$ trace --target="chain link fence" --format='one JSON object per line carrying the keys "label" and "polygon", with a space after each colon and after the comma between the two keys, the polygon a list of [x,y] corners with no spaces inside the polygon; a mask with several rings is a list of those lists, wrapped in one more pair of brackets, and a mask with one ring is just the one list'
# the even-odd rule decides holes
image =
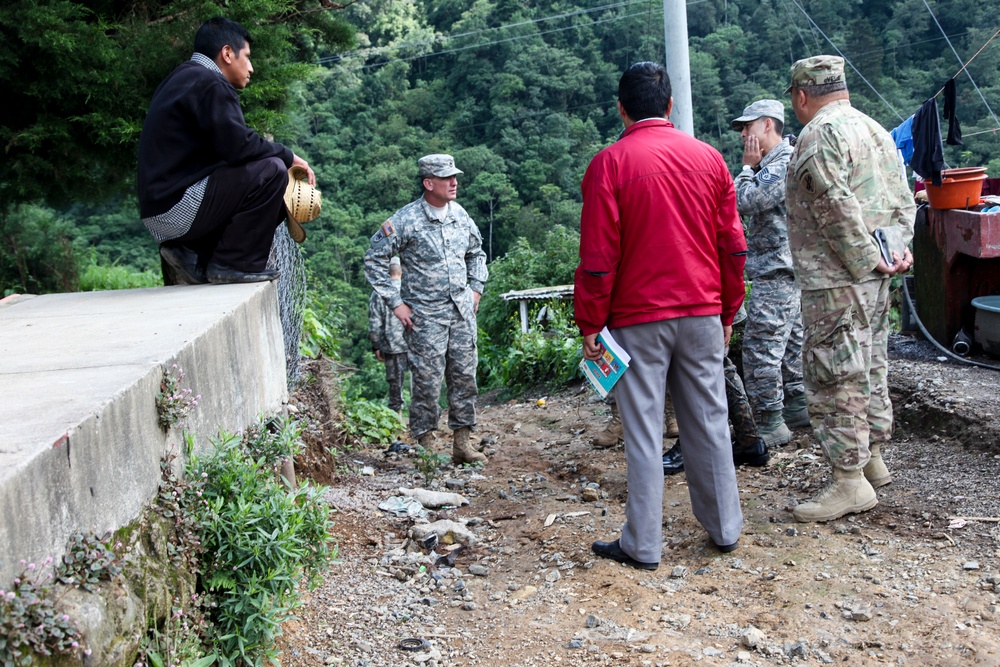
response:
{"label": "chain link fence", "polygon": [[276,282],[284,344],[288,389],[292,390],[299,379],[301,371],[300,364],[299,343],[302,333],[304,313],[306,302],[306,274],[304,261],[300,246],[292,240],[285,224],[280,224],[276,230],[267,265],[269,269],[279,269],[280,275]]}

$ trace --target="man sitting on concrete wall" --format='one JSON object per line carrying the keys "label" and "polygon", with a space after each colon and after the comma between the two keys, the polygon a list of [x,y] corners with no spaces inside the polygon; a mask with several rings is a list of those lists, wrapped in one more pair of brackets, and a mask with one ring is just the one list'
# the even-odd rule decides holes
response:
{"label": "man sitting on concrete wall", "polygon": [[177,281],[187,284],[249,282],[275,279],[278,271],[265,269],[275,229],[286,216],[283,199],[289,177],[287,169],[295,165],[307,171],[309,185],[315,185],[315,175],[307,163],[282,144],[268,141],[246,126],[237,91],[245,88],[254,70],[250,60],[251,37],[242,25],[219,16],[205,22],[197,31],[192,58],[178,66],[158,87],[152,98],[140,140],[138,162],[138,190],[141,219],[159,243],[161,256],[176,274]]}

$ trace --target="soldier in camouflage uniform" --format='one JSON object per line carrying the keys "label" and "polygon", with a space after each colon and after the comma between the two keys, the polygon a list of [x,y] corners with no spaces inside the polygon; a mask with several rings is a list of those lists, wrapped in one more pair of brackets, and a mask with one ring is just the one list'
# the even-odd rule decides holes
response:
{"label": "soldier in camouflage uniform", "polygon": [[[385,375],[389,387],[388,408],[401,413],[403,405],[403,386],[407,365],[407,349],[405,339],[405,331],[401,321],[392,312],[378,293],[373,291],[370,298],[369,309],[369,336],[374,354],[379,361],[385,364]],[[394,286],[398,290],[401,285],[401,265],[398,257],[392,257],[389,266],[389,274]]]}
{"label": "soldier in camouflage uniform", "polygon": [[[787,181],[789,237],[797,281],[802,292],[802,314],[805,331],[803,362],[808,408],[816,437],[833,468],[833,482],[814,499],[796,506],[792,513],[798,521],[826,521],[874,507],[878,503],[874,488],[892,481],[881,455],[881,445],[890,439],[893,425],[887,378],[890,275],[910,269],[913,257],[907,247],[913,235],[915,204],[897,159],[893,139],[876,122],[850,105],[841,57],[817,56],[797,61],[792,67],[792,108],[804,126],[791,159]],[[873,233],[879,229],[888,237],[892,264],[883,259]]]}
{"label": "soldier in camouflage uniform", "polygon": [[788,140],[782,138],[784,123],[784,107],[778,100],[762,99],[745,108],[742,115],[731,122],[732,129],[739,131],[744,144],[743,168],[735,179],[737,207],[744,220],[748,247],[745,275],[752,284],[743,343],[743,364],[747,395],[755,412],[761,436],[769,447],[785,444],[791,440],[790,427],[807,426],[809,421],[804,392],[801,353],[803,333],[800,312],[800,293],[795,281],[788,241],[785,200],[785,178],[792,147]]}
{"label": "soldier in camouflage uniform", "polygon": [[[366,278],[405,327],[412,386],[410,413],[410,431],[422,446],[429,448],[439,419],[438,399],[443,377],[447,385],[449,427],[453,429],[453,462],[458,463],[484,462],[486,457],[473,449],[469,441],[470,430],[476,426],[477,310],[488,275],[480,231],[462,206],[456,202],[458,169],[450,155],[435,154],[421,157],[418,164],[423,192],[421,197],[394,213],[371,239],[371,245],[365,257]],[[388,271],[390,257],[399,254],[404,276],[398,290],[392,283]]]}

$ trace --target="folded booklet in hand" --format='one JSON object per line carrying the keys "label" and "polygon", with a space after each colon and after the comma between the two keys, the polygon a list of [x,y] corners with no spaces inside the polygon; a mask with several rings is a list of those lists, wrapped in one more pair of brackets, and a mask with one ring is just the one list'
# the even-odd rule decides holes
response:
{"label": "folded booklet in hand", "polygon": [[614,339],[606,326],[598,335],[596,340],[601,349],[601,355],[595,362],[584,358],[580,363],[580,367],[584,374],[601,397],[605,399],[618,380],[627,369],[630,362],[630,356]]}
{"label": "folded booklet in hand", "polygon": [[897,254],[899,258],[902,258],[906,249],[902,239],[902,230],[897,226],[890,226],[875,229],[872,234],[879,248],[880,254],[887,265],[891,266],[896,262],[893,258],[893,253]]}

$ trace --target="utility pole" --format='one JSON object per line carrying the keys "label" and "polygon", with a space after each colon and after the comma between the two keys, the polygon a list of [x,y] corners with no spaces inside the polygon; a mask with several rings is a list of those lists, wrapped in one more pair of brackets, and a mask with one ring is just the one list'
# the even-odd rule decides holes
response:
{"label": "utility pole", "polygon": [[693,136],[693,116],[686,8],[686,0],[664,0],[665,64],[672,85],[673,109],[669,118],[677,128]]}

